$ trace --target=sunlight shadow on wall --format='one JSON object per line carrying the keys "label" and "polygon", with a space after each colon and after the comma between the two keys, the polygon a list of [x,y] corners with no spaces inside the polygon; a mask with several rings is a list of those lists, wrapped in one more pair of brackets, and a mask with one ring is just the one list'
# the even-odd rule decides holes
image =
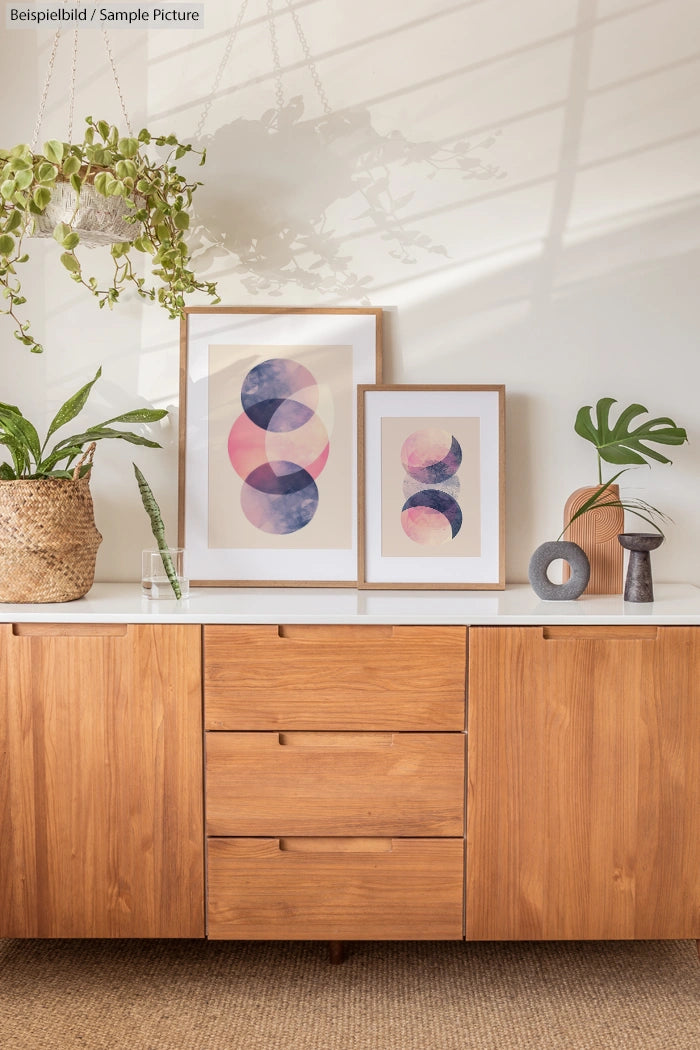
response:
{"label": "sunlight shadow on wall", "polygon": [[[303,97],[297,95],[279,110],[270,109],[258,120],[238,119],[222,127],[204,141],[218,174],[200,189],[192,243],[196,250],[199,271],[237,272],[249,293],[277,296],[294,287],[366,302],[375,275],[354,273],[352,257],[342,246],[359,222],[375,231],[386,244],[388,257],[409,266],[428,253],[447,257],[448,251],[405,215],[420,182],[447,174],[461,180],[491,180],[505,177],[505,173],[482,156],[497,139],[494,133],[450,144],[429,141],[411,142],[398,129],[383,135],[373,127],[370,111],[361,108],[326,113],[321,117],[305,121]],[[343,228],[335,227],[333,211],[343,201]]]}

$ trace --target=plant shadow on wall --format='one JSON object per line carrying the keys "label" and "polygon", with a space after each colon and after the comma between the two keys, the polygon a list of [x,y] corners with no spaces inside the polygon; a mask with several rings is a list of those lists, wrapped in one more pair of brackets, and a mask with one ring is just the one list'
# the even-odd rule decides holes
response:
{"label": "plant shadow on wall", "polygon": [[[402,265],[413,265],[423,255],[449,256],[448,247],[434,242],[406,213],[417,191],[406,187],[407,175],[419,186],[425,180],[448,176],[467,181],[505,178],[505,172],[482,156],[496,142],[496,133],[449,144],[428,141],[412,142],[399,131],[382,134],[373,127],[370,111],[361,108],[327,113],[319,118],[304,120],[304,100],[298,95],[280,108],[266,111],[260,120],[238,119],[222,127],[204,141],[218,175],[201,188],[190,243],[200,271],[210,269],[232,255],[239,259],[234,267],[249,293],[281,296],[285,289],[294,287],[352,298],[364,304],[374,276],[354,272],[352,256],[347,253],[347,237],[369,227],[386,245],[388,255]],[[331,215],[334,205],[343,200],[356,205],[352,228],[336,229]]]}

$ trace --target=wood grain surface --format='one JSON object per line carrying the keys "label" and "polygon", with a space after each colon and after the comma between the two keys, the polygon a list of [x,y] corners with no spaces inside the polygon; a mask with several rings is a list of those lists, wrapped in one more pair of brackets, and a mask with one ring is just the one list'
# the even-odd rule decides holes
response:
{"label": "wood grain surface", "polygon": [[211,838],[208,843],[208,873],[209,895],[208,934],[210,938],[367,940],[380,939],[419,940],[461,939],[463,927],[463,841],[459,839],[291,839]]}
{"label": "wood grain surface", "polygon": [[472,939],[609,938],[687,938],[700,936],[700,633],[695,627],[628,628],[587,628],[585,633],[551,633],[551,629],[506,627],[471,629],[468,746],[467,937]]}
{"label": "wood grain surface", "polygon": [[213,835],[463,836],[464,823],[464,735],[457,733],[369,733],[279,732],[217,733],[206,733],[207,833]]}
{"label": "wood grain surface", "polygon": [[204,684],[206,728],[211,729],[254,730],[280,729],[357,730],[463,730],[465,714],[466,656],[466,628],[457,626],[405,626],[389,627],[369,625],[215,626],[204,627]]}
{"label": "wood grain surface", "polygon": [[131,625],[115,634],[85,632],[80,625],[47,625],[46,632],[13,632],[12,624],[0,625],[0,844],[0,937],[194,937],[203,935],[203,842],[201,732],[200,628],[196,626]]}

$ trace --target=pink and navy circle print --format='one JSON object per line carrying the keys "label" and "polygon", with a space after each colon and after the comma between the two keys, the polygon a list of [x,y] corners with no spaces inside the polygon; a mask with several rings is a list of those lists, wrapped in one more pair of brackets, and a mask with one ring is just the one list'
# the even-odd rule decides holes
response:
{"label": "pink and navy circle print", "polygon": [[263,532],[279,535],[291,534],[305,527],[315,515],[320,500],[316,479],[324,468],[329,454],[329,438],[323,423],[315,412],[319,398],[318,384],[310,371],[304,366],[292,360],[277,358],[262,362],[247,373],[241,388],[241,400],[244,411],[235,421],[229,434],[228,453],[232,465],[242,479],[241,508],[248,521]]}
{"label": "pink and navy circle print", "polygon": [[427,484],[436,484],[444,481],[453,476],[460,467],[462,459],[462,449],[455,437],[448,432],[437,428],[428,428],[415,432],[406,439],[401,450],[401,459],[405,470],[413,478]]}
{"label": "pink and navy circle print", "polygon": [[405,441],[401,450],[401,461],[408,475],[403,493],[411,492],[401,508],[401,523],[405,534],[413,541],[422,545],[435,545],[449,542],[459,533],[463,518],[461,507],[455,497],[459,492],[459,480],[455,475],[462,462],[462,449],[456,438],[447,431],[436,428],[427,428],[413,432]]}

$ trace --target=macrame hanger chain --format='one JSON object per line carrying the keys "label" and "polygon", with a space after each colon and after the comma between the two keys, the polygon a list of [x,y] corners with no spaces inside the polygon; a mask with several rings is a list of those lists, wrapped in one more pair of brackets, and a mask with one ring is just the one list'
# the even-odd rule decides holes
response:
{"label": "macrame hanger chain", "polygon": [[[226,46],[213,81],[212,87],[204,105],[194,133],[195,140],[201,137],[212,105],[220,86],[224,71],[228,63],[234,43],[237,38],[248,4],[248,0],[242,0],[235,22],[228,35]],[[290,0],[286,0],[287,7],[292,18],[304,57],[325,115],[332,113],[328,98],[320,80],[316,66],[311,57],[310,49],[301,25],[299,17]],[[267,16],[274,70],[276,108],[278,113],[284,108],[284,95],[282,71],[277,38],[273,0],[267,0]]]}
{"label": "macrame hanger chain", "polygon": [[315,64],[312,59],[309,46],[302,28],[299,17],[290,0],[286,0],[287,7],[291,15],[302,50],[306,64],[315,87],[325,115],[329,115],[332,111],[327,95],[323,87]]}
{"label": "macrame hanger chain", "polygon": [[[61,33],[59,28],[54,36],[49,57],[46,76],[30,147],[33,153],[35,151],[44,117],[49,90],[54,70],[56,55]],[[69,99],[68,130],[67,141],[71,142],[72,138],[78,55],[78,30],[75,28],[73,36],[72,63]],[[107,31],[103,29],[103,37],[106,51],[120,103],[126,130],[129,136],[133,135],[114,60]]]}
{"label": "macrame hanger chain", "polygon": [[199,139],[202,133],[221,80],[248,5],[248,0],[242,1],[236,20],[228,36],[227,43],[213,82],[212,87],[203,109],[194,133],[194,138]]}
{"label": "macrame hanger chain", "polygon": [[69,112],[67,141],[72,143],[72,136],[74,109],[75,87],[77,68],[78,42],[78,29],[76,28],[73,34],[73,49],[71,75],[71,87],[69,103]]}
{"label": "macrame hanger chain", "polygon": [[38,140],[39,133],[43,119],[51,80],[54,66],[57,48],[61,34],[60,29],[57,30],[53,40],[48,62],[47,71],[41,97],[36,121],[31,141],[30,148],[33,153]]}
{"label": "macrame hanger chain", "polygon": [[273,64],[275,83],[276,109],[279,116],[284,107],[284,94],[282,78],[282,71],[277,40],[275,17],[272,0],[267,0],[267,12],[271,49],[273,57]]}
{"label": "macrame hanger chain", "polygon": [[115,62],[112,53],[109,38],[106,29],[102,28],[103,36],[106,51],[111,68],[121,107],[125,123],[125,128],[131,138],[133,134],[130,122],[118,77]]}
{"label": "macrame hanger chain", "polygon": [[[290,0],[286,0],[287,9],[291,16],[304,58],[304,63],[308,69],[325,115],[329,115],[332,111],[327,95],[323,87],[298,15]],[[284,108],[284,95],[282,77],[282,70],[277,41],[277,36],[273,6],[273,0],[267,0],[267,10],[275,79],[275,88],[277,108],[278,113]]]}

